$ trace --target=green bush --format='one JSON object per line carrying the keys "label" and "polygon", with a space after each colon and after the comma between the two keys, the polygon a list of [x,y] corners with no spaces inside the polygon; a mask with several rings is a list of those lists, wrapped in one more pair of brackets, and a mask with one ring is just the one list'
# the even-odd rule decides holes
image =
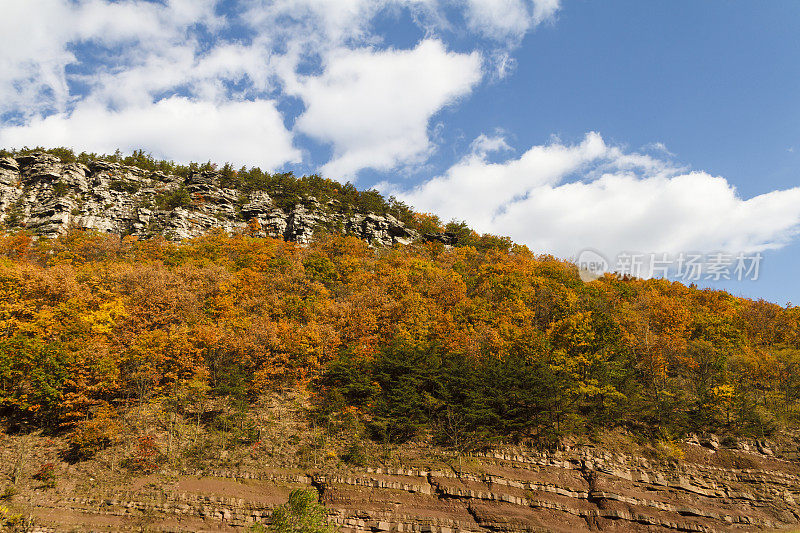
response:
{"label": "green bush", "polygon": [[17,334],[0,342],[0,406],[8,412],[43,419],[51,417],[60,405],[62,398],[62,386],[67,377],[70,355],[65,346],[59,343],[46,341],[37,337],[28,337],[22,334]]}
{"label": "green bush", "polygon": [[6,208],[6,217],[4,218],[3,225],[7,228],[16,228],[21,226],[24,216],[22,208],[23,201],[20,199]]}
{"label": "green bush", "polygon": [[138,183],[130,181],[122,180],[112,180],[110,187],[113,190],[133,194],[137,192],[140,187]]}
{"label": "green bush", "polygon": [[70,188],[67,183],[62,181],[57,181],[53,186],[53,192],[56,197],[63,197],[69,192]]}
{"label": "green bush", "polygon": [[367,461],[364,447],[357,443],[352,443],[341,456],[343,462],[352,466],[365,466]]}
{"label": "green bush", "polygon": [[[265,530],[278,533],[332,533],[337,529],[327,521],[327,509],[320,503],[316,490],[297,489],[291,492],[287,503],[276,508],[272,514],[271,523]],[[251,532],[265,531],[261,524],[255,524],[249,528]]]}
{"label": "green bush", "polygon": [[185,188],[181,187],[169,192],[162,193],[156,196],[155,201],[157,207],[162,210],[172,210],[178,207],[186,207],[191,205],[192,199],[190,193]]}

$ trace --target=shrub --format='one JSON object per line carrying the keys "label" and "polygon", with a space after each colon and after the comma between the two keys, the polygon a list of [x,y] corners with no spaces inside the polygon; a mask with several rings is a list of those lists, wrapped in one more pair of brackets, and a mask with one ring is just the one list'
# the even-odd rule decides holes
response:
{"label": "shrub", "polygon": [[[327,522],[327,510],[318,500],[317,490],[296,489],[290,493],[289,501],[275,509],[272,514],[272,521],[266,530],[278,533],[332,533],[337,529]],[[251,532],[260,530],[251,528]]]}
{"label": "shrub", "polygon": [[67,183],[62,181],[57,181],[53,186],[53,192],[56,197],[62,197],[66,195],[69,191],[70,187]]}
{"label": "shrub", "polygon": [[138,183],[130,181],[122,180],[112,180],[110,187],[113,190],[120,192],[124,192],[132,194],[136,193],[139,190],[140,186]]}
{"label": "shrub", "polygon": [[190,193],[185,188],[181,187],[173,191],[159,194],[155,199],[157,207],[162,210],[172,210],[178,207],[185,207],[190,205],[192,200]]}
{"label": "shrub", "polygon": [[26,519],[22,514],[13,512],[12,510],[5,506],[0,505],[0,531],[28,531],[33,522],[29,519]]}
{"label": "shrub", "polygon": [[116,419],[116,413],[110,407],[101,407],[91,419],[79,421],[69,438],[70,446],[69,454],[72,459],[89,459],[97,453],[118,441],[121,429]]}
{"label": "shrub", "polygon": [[123,466],[132,471],[143,473],[151,473],[158,469],[165,460],[165,455],[161,452],[156,443],[154,435],[146,435],[138,438],[137,446],[133,453],[122,462]]}
{"label": "shrub", "polygon": [[364,466],[366,463],[366,457],[364,447],[357,443],[353,443],[344,452],[341,457],[346,464],[353,466]]}
{"label": "shrub", "polygon": [[0,405],[7,413],[39,420],[51,420],[62,401],[62,386],[67,378],[70,355],[66,347],[60,343],[45,341],[37,337],[32,338],[20,333],[0,341],[0,382],[3,386],[0,390]]}
{"label": "shrub", "polygon": [[55,487],[55,482],[56,478],[55,471],[55,465],[52,463],[47,463],[42,465],[38,471],[33,475],[33,479],[34,479],[43,483],[43,487],[47,488],[51,488]]}
{"label": "shrub", "polygon": [[21,226],[24,218],[24,214],[22,210],[22,204],[19,200],[9,206],[6,211],[7,214],[3,222],[4,226],[8,228],[15,228]]}

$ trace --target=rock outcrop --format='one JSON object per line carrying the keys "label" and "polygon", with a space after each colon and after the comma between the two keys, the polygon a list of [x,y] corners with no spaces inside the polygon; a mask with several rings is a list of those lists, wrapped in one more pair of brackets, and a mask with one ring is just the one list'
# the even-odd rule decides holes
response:
{"label": "rock outcrop", "polygon": [[457,241],[457,237],[455,233],[449,232],[440,232],[436,233],[425,233],[422,235],[422,239],[427,242],[439,242],[446,245],[454,245]]}
{"label": "rock outcrop", "polygon": [[266,192],[256,191],[248,194],[221,186],[220,174],[213,171],[194,172],[185,178],[99,160],[86,164],[62,163],[59,158],[45,153],[36,153],[24,156],[0,158],[0,221],[7,227],[24,227],[42,236],[53,237],[73,227],[144,238],[157,234],[176,240],[194,237],[216,227],[229,232],[247,230],[257,236],[269,236],[305,244],[321,229],[355,236],[373,244],[386,245],[411,242],[419,238],[418,234],[390,215],[345,212],[332,202],[322,206],[314,197],[306,197],[291,208],[281,209]]}
{"label": "rock outcrop", "polygon": [[[254,462],[180,469],[139,477],[104,479],[102,464],[60,464],[56,489],[21,485],[13,504],[31,515],[38,531],[243,531],[254,522],[268,522],[272,509],[286,501],[291,489],[316,487],[330,512],[329,518],[345,533],[390,532],[421,532],[442,533],[502,531],[512,532],[672,531],[697,532],[772,531],[795,527],[800,523],[800,464],[779,450],[767,455],[753,446],[711,448],[690,441],[679,445],[678,457],[646,457],[635,450],[621,451],[586,445],[548,452],[516,447],[476,453],[459,459],[447,452],[430,448],[405,451],[402,460],[361,466],[297,464],[280,466]],[[0,451],[0,477],[10,474],[12,447]],[[50,444],[42,443],[49,456],[29,458],[31,472],[43,461],[56,461]]]}

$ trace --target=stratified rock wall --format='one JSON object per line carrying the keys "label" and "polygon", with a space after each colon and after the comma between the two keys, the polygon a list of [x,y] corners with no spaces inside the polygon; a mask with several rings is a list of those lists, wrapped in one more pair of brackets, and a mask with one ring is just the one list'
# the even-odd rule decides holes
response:
{"label": "stratified rock wall", "polygon": [[[683,448],[688,456],[681,460],[652,459],[590,447],[581,447],[550,453],[518,448],[489,451],[458,460],[437,458],[433,448],[427,461],[395,466],[367,465],[360,467],[292,468],[249,465],[194,469],[93,487],[91,492],[63,489],[44,492],[38,489],[21,492],[14,501],[32,512],[40,531],[127,531],[145,523],[147,531],[243,531],[254,522],[268,522],[273,508],[286,501],[291,489],[316,487],[330,512],[330,519],[344,533],[406,532],[455,533],[500,531],[511,532],[738,532],[795,530],[800,519],[800,464],[753,451],[710,449],[690,444]],[[68,465],[70,483],[77,483],[87,476]]]}
{"label": "stratified rock wall", "polygon": [[[38,153],[14,158],[0,158],[0,221],[8,227],[23,227],[43,236],[52,237],[64,232],[71,226],[124,235],[147,237],[157,234],[176,240],[193,237],[216,227],[232,233],[246,229],[258,236],[269,236],[306,244],[319,229],[352,235],[374,244],[387,245],[410,242],[418,238],[418,234],[390,215],[343,212],[334,201],[322,206],[314,197],[303,198],[301,203],[288,210],[279,209],[266,192],[258,191],[245,195],[234,189],[221,187],[219,173],[211,171],[196,172],[185,178],[97,160],[89,164],[63,163],[56,156]],[[171,207],[158,200],[183,191],[189,193],[182,205]]]}

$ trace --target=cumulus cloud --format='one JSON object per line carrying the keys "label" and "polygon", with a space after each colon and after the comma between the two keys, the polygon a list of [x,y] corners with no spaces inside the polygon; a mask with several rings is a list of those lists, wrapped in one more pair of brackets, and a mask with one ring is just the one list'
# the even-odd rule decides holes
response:
{"label": "cumulus cloud", "polygon": [[490,136],[485,134],[481,134],[477,138],[473,140],[470,146],[472,153],[484,157],[488,154],[496,152],[500,152],[512,150],[511,146],[506,141],[504,137],[500,134]]}
{"label": "cumulus cloud", "polygon": [[546,145],[532,147],[520,156],[498,163],[489,162],[485,151],[477,150],[449,169],[446,173],[410,190],[386,184],[383,188],[419,209],[436,213],[445,219],[464,217],[480,231],[510,236],[536,250],[569,257],[588,247],[598,249],[611,257],[622,251],[649,253],[677,253],[685,251],[727,251],[749,252],[782,247],[800,231],[800,188],[776,191],[746,199],[739,196],[734,186],[721,177],[698,171],[687,171],[646,155],[626,152],[605,142],[599,134],[590,132],[580,144],[566,144],[556,141]]}
{"label": "cumulus cloud", "polygon": [[245,161],[272,170],[287,162],[300,162],[301,152],[292,145],[292,138],[273,102],[264,100],[231,102],[219,104],[192,100],[181,97],[172,97],[141,106],[130,106],[116,112],[100,105],[83,104],[69,114],[63,113],[37,119],[24,126],[11,127],[0,130],[0,146],[72,146],[79,150],[113,153],[117,147],[127,152],[143,147],[152,150],[157,156],[182,161]]}
{"label": "cumulus cloud", "polygon": [[[199,23],[211,28],[217,24],[213,11],[213,0],[170,0],[163,4],[139,0],[123,0],[119,2],[92,0],[69,2],[62,0],[9,0],[3,4],[3,15],[0,19],[0,49],[4,50],[0,57],[0,117],[5,113],[20,113],[25,117],[51,112],[63,112],[71,99],[67,65],[80,65],[80,59],[76,55],[75,44],[88,43],[107,50],[114,48],[110,64],[102,65],[101,71],[126,69],[149,60],[154,56],[180,46],[185,42],[187,29]],[[85,78],[85,74],[75,75],[78,80]]]}
{"label": "cumulus cloud", "polygon": [[[0,45],[5,51],[0,60],[0,115],[9,117],[0,131],[0,144],[8,147],[60,145],[101,152],[142,148],[161,156],[185,161],[212,158],[257,164],[273,170],[288,162],[300,162],[300,152],[293,146],[291,133],[285,127],[275,101],[262,92],[268,85],[263,75],[265,51],[236,42],[217,41],[210,47],[201,43],[201,34],[218,30],[224,22],[215,12],[215,0],[171,0],[161,3],[138,0],[107,1],[11,0],[0,20]],[[261,91],[253,95],[231,90],[228,85],[248,78],[248,89],[257,84]]]}
{"label": "cumulus cloud", "polygon": [[424,40],[411,50],[338,49],[327,57],[322,75],[299,79],[294,91],[305,101],[306,109],[296,122],[296,130],[333,145],[333,159],[321,168],[324,174],[336,178],[350,178],[360,169],[369,167],[385,170],[424,159],[431,146],[427,131],[430,118],[445,105],[468,93],[481,77],[479,55],[448,52],[439,40]]}
{"label": "cumulus cloud", "polygon": [[[360,41],[370,36],[369,31],[369,23],[376,14],[391,4],[400,3],[387,0],[251,0],[244,3],[245,8],[241,18],[244,23],[259,30],[266,39],[290,39],[296,43],[313,44],[318,47],[328,43],[334,47],[349,41]],[[295,36],[295,31],[301,28],[306,31]]]}
{"label": "cumulus cloud", "polygon": [[[430,117],[472,90],[487,69],[514,63],[502,43],[513,41],[557,10],[558,0],[304,0],[159,0],[6,0],[0,22],[0,138],[4,142],[42,144],[64,139],[64,143],[96,151],[105,150],[113,140],[120,148],[135,147],[178,158],[193,152],[181,146],[206,146],[215,133],[203,125],[238,120],[242,109],[264,113],[262,126],[256,127],[256,119],[248,116],[244,128],[217,127],[217,144],[230,146],[224,152],[248,157],[240,163],[254,164],[271,161],[270,169],[299,160],[290,138],[297,131],[332,145],[333,158],[323,168],[326,173],[352,177],[363,168],[389,169],[424,160],[433,147],[427,132]],[[427,38],[404,50],[388,48],[381,35],[373,31],[378,17],[390,18],[408,12]],[[146,134],[138,124],[152,124],[153,116],[173,120],[181,109],[208,113],[205,122],[191,119],[183,126],[170,122],[164,129],[183,136],[179,147],[157,132]],[[443,35],[462,31],[451,24],[466,24],[467,30],[487,38],[475,40],[474,49],[460,54],[446,50]],[[293,108],[293,97],[299,97],[305,105],[294,128],[287,132],[280,122],[291,125],[298,112],[276,119],[278,109]],[[134,121],[120,133],[122,117]],[[88,128],[87,117],[105,119]],[[284,147],[282,154],[264,153]],[[263,142],[258,151],[253,145],[256,140]]]}

